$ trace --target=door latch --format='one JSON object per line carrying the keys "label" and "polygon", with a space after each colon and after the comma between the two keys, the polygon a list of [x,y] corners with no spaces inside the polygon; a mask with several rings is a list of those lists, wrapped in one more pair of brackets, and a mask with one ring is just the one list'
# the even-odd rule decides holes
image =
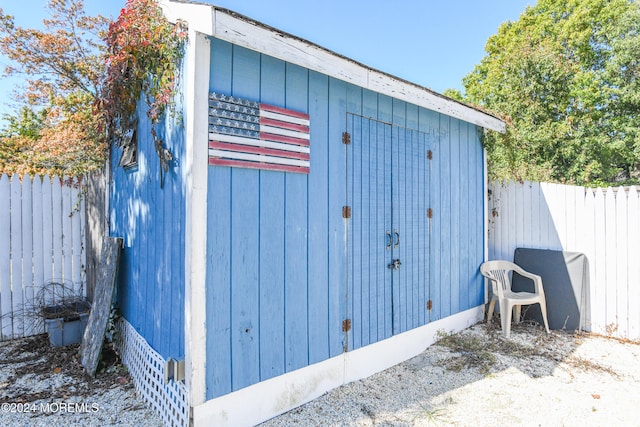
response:
{"label": "door latch", "polygon": [[398,259],[394,259],[388,266],[389,269],[392,269],[399,270],[401,265],[401,261]]}

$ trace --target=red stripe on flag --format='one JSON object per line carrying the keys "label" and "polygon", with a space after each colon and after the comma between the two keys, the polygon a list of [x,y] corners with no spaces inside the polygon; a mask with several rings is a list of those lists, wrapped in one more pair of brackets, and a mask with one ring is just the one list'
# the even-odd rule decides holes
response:
{"label": "red stripe on flag", "polygon": [[210,148],[244,153],[248,153],[262,155],[271,155],[271,156],[303,160],[310,160],[310,155],[307,153],[303,153],[295,152],[252,146],[233,144],[216,141],[210,141],[208,146]]}
{"label": "red stripe on flag", "polygon": [[309,147],[309,140],[273,134],[264,132],[260,132],[260,139],[276,142],[280,142],[285,143],[292,144]]}
{"label": "red stripe on flag", "polygon": [[294,111],[279,107],[260,103],[260,109],[267,111],[269,111],[287,115],[299,118],[308,120],[310,115],[300,112]]}
{"label": "red stripe on flag", "polygon": [[267,125],[281,128],[286,129],[309,133],[309,128],[308,126],[291,123],[285,121],[261,117],[260,122],[261,125]]}
{"label": "red stripe on flag", "polygon": [[309,174],[310,170],[308,167],[302,167],[264,163],[246,161],[222,159],[210,157],[207,164],[211,165],[233,167],[240,167],[254,169],[270,170],[274,171],[289,172],[302,173]]}

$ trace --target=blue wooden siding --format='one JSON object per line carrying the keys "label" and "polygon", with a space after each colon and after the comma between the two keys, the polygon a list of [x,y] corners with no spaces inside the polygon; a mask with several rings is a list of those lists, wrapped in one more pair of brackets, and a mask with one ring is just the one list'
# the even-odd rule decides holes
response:
{"label": "blue wooden siding", "polygon": [[[409,217],[399,226],[408,237],[416,229],[418,234],[407,239],[412,264],[420,264],[421,247],[430,246],[428,266],[402,273],[425,286],[397,288],[395,299],[404,308],[395,313],[398,333],[482,303],[482,282],[476,271],[483,258],[482,201],[482,151],[476,127],[216,39],[211,40],[210,90],[298,110],[311,115],[311,168],[310,175],[223,167],[208,167],[207,309],[207,399],[215,397],[337,355],[344,351],[389,337],[394,333],[391,316],[384,315],[393,296],[383,285],[388,269],[360,269],[357,284],[347,278],[353,258],[373,250],[368,231],[387,215],[384,197],[362,198],[357,202],[376,213],[357,225],[342,216],[342,207],[348,203],[349,186],[358,185],[362,194],[392,184],[375,172],[379,168],[391,170],[390,150],[396,149],[396,158],[409,159],[427,143],[435,153],[433,161],[412,163],[410,168],[397,167],[404,209],[421,212],[422,221]],[[340,141],[347,128],[347,112],[394,124],[393,128],[375,124],[358,129],[362,136],[376,146],[360,153],[361,173],[357,181],[348,181],[347,147]],[[357,231],[363,238],[357,249],[349,248],[349,233]],[[385,147],[383,139],[393,132],[402,145]],[[428,222],[424,208],[428,199],[434,210],[434,218]],[[353,327],[346,335],[342,330],[342,321],[350,317]],[[424,185],[405,185],[416,176]],[[433,309],[427,312],[425,300],[433,299]]]}
{"label": "blue wooden siding", "polygon": [[433,148],[433,153],[431,190],[434,215],[431,221],[431,297],[433,308],[430,313],[430,321],[438,320],[473,307],[483,303],[484,293],[483,281],[478,269],[484,258],[484,236],[483,232],[484,216],[483,202],[485,185],[483,171],[484,156],[478,127],[456,119],[440,115],[439,120],[439,129],[435,131],[438,142]]}
{"label": "blue wooden siding", "polygon": [[149,122],[146,118],[146,106],[142,101],[139,105],[137,134],[139,143],[138,166],[127,169],[117,166],[122,151],[117,147],[113,148],[111,161],[112,177],[110,192],[110,236],[125,238],[117,282],[117,303],[123,315],[147,341],[150,345],[164,357],[184,358],[184,295],[185,187],[181,160],[185,157],[184,128],[179,117],[167,119],[165,123],[158,125],[156,129],[175,159],[164,178],[163,188],[160,187],[160,163],[153,144]]}

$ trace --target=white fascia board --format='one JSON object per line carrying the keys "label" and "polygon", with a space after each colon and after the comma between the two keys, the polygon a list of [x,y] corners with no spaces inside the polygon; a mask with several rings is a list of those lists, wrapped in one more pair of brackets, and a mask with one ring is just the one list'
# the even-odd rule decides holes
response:
{"label": "white fascia board", "polygon": [[313,44],[286,34],[277,32],[269,28],[261,26],[254,22],[236,17],[223,10],[215,10],[215,37],[246,48],[328,75],[355,85],[365,87],[368,79],[366,69],[353,62],[351,62]]}
{"label": "white fascia board", "polygon": [[185,20],[191,28],[208,35],[309,69],[366,89],[386,95],[495,131],[504,133],[507,129],[504,121],[481,111],[438,94],[428,89],[371,68],[310,42],[275,29],[233,12],[210,5],[162,0],[168,17],[172,21],[179,19]]}

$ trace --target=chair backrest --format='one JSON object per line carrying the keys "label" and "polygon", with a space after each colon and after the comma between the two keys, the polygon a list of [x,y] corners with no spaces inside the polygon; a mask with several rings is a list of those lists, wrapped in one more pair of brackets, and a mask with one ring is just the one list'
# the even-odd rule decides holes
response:
{"label": "chair backrest", "polygon": [[512,262],[496,260],[498,261],[488,261],[482,264],[480,269],[482,275],[490,279],[493,291],[499,298],[503,298],[504,292],[511,290],[511,274],[509,274],[517,268]]}

